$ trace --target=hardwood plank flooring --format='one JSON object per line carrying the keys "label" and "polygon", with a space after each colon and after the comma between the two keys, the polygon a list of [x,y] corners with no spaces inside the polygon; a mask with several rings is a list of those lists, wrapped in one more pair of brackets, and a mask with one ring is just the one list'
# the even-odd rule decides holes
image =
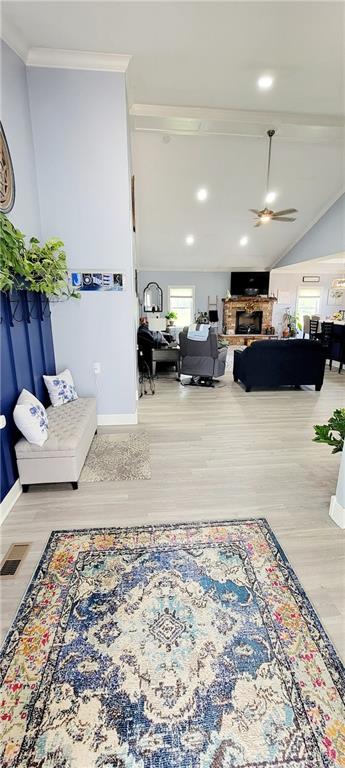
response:
{"label": "hardwood plank flooring", "polygon": [[328,517],[330,496],[335,492],[340,456],[332,455],[329,447],[312,442],[314,424],[326,422],[334,409],[345,405],[345,371],[341,375],[335,370],[327,373],[324,386],[320,393],[308,388],[298,391],[287,389],[247,393],[227,374],[216,389],[182,387],[172,377],[158,378],[155,396],[144,396],[139,405],[140,423],[137,427],[101,428],[102,432],[127,432],[145,429],[149,434],[153,476],[150,480],[81,484],[78,491],[72,491],[69,486],[39,486],[20,498],[1,528],[1,550],[3,555],[12,542],[31,542],[30,550],[16,576],[2,582],[2,636],[8,629],[52,529],[143,524],[167,522],[266,517],[273,529],[339,653],[345,658],[345,535]]}

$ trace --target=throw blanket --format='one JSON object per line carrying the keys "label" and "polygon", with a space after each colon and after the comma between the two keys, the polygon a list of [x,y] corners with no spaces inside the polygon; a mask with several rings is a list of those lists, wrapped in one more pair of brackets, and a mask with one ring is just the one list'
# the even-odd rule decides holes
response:
{"label": "throw blanket", "polygon": [[198,341],[205,341],[208,339],[210,324],[195,324],[190,325],[188,329],[187,338],[191,340]]}

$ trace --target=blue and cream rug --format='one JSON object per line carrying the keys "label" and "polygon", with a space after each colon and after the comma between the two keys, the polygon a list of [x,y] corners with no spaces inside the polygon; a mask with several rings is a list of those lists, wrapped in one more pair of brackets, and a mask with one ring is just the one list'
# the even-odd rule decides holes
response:
{"label": "blue and cream rug", "polygon": [[336,768],[345,767],[344,669],[265,519],[258,520],[132,528],[54,531],[6,643],[2,659],[3,685],[2,692],[3,766],[22,768]]}

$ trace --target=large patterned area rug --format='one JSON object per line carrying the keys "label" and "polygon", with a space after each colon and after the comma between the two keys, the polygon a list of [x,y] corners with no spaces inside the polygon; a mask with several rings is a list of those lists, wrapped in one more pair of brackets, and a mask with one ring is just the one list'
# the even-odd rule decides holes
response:
{"label": "large patterned area rug", "polygon": [[80,482],[93,482],[149,479],[151,475],[150,457],[148,435],[144,432],[135,432],[127,434],[117,434],[96,435],[93,440],[80,477]]}
{"label": "large patterned area rug", "polygon": [[54,531],[5,645],[2,661],[3,685],[2,693],[3,765],[30,768],[312,768],[345,766],[344,686],[344,669],[265,519],[256,520],[134,528]]}

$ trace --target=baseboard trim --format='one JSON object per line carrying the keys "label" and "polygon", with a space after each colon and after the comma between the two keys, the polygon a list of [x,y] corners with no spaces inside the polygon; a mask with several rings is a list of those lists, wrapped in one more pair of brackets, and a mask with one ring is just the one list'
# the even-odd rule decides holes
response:
{"label": "baseboard trim", "polygon": [[329,514],[331,518],[340,528],[345,529],[345,508],[337,500],[335,494],[331,499],[329,510]]}
{"label": "baseboard trim", "polygon": [[22,487],[18,479],[4,498],[0,505],[0,524],[1,526],[18,499],[22,492]]}
{"label": "baseboard trim", "polygon": [[124,425],[134,425],[138,423],[138,419],[137,412],[133,413],[125,414],[99,414],[97,417],[97,422],[99,426]]}

